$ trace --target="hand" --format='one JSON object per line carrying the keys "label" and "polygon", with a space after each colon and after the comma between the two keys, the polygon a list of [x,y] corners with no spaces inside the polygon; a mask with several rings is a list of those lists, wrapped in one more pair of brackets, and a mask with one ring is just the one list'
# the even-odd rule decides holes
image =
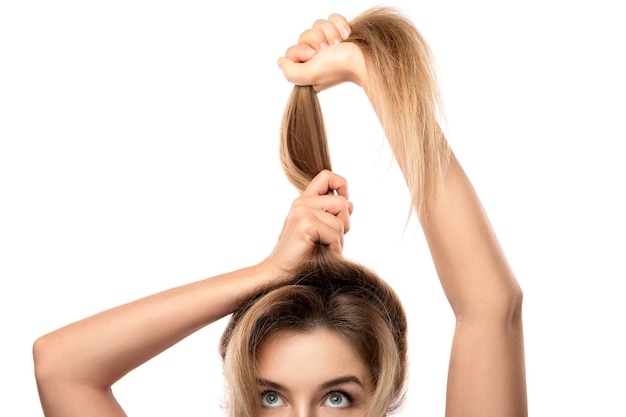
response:
{"label": "hand", "polygon": [[[313,179],[307,189],[293,202],[285,222],[277,244],[272,253],[263,263],[270,265],[273,270],[286,274],[293,272],[310,253],[317,244],[322,243],[338,254],[342,254],[344,234],[348,232],[350,227],[350,218],[353,208],[352,203],[348,201],[348,188],[346,180],[342,177],[325,169]],[[337,194],[327,193],[334,190]]]}
{"label": "hand", "polygon": [[279,58],[278,64],[287,80],[297,85],[311,85],[318,92],[344,82],[353,82],[363,87],[366,80],[366,71],[364,57],[359,47],[354,42],[344,42],[349,36],[351,32],[350,26],[343,16],[333,13],[327,20],[317,20],[312,27],[301,34],[297,44],[288,48],[284,57]]}

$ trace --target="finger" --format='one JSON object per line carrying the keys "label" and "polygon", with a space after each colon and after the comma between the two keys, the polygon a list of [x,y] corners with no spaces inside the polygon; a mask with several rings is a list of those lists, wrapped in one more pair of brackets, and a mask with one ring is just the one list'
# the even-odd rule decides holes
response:
{"label": "finger", "polygon": [[295,200],[289,213],[285,223],[286,225],[283,231],[288,230],[287,235],[294,237],[301,236],[311,244],[315,244],[318,241],[332,248],[333,250],[341,252],[343,245],[344,225],[343,221],[331,214],[323,211],[318,208],[312,208],[308,206],[300,198]]}
{"label": "finger", "polygon": [[[343,242],[344,236],[347,232],[346,227],[346,221],[337,216],[333,215],[328,212],[324,212],[318,211],[317,216],[319,223],[333,230],[339,234],[342,245],[343,247]],[[347,216],[347,224],[349,229],[349,216]]]}
{"label": "finger", "polygon": [[311,199],[303,201],[303,204],[306,204],[320,214],[319,220],[326,221],[325,217],[320,217],[328,214],[342,222],[343,233],[347,233],[350,229],[350,217],[351,213],[350,204],[343,196],[327,195],[323,196],[312,197]]}
{"label": "finger", "polygon": [[328,20],[334,24],[341,36],[343,40],[347,39],[351,33],[351,28],[347,20],[342,15],[336,14],[331,14],[328,19]]}
{"label": "finger", "polygon": [[328,193],[328,191],[336,191],[337,195],[341,195],[347,199],[349,198],[347,180],[339,175],[328,170],[323,170],[315,176],[307,188],[303,193],[303,195],[324,195]]}
{"label": "finger", "polygon": [[351,220],[350,218],[352,207],[351,203],[342,196],[328,195],[311,197],[302,196],[294,200],[290,213],[290,217],[295,224],[300,223],[305,224],[314,219],[333,227],[344,234],[350,230]]}
{"label": "finger", "polygon": [[299,43],[299,44],[289,47],[285,53],[285,57],[289,59],[294,62],[306,62],[316,53],[315,49],[308,45],[303,43]]}
{"label": "finger", "polygon": [[277,63],[279,67],[282,71],[284,76],[287,81],[295,85],[302,86],[312,85],[312,76],[308,70],[308,66],[304,63],[299,63],[294,61],[287,57],[282,57],[278,59]]}
{"label": "finger", "polygon": [[326,47],[332,43],[332,40],[327,39],[324,31],[319,27],[313,27],[313,28],[303,31],[298,40],[298,43],[302,43],[310,46],[318,51]]}
{"label": "finger", "polygon": [[336,44],[341,43],[343,39],[341,34],[339,30],[336,25],[332,22],[328,20],[324,20],[320,19],[313,24],[313,28],[321,30],[325,36],[327,45]]}
{"label": "finger", "polygon": [[343,233],[339,231],[332,227],[322,223],[318,223],[314,231],[310,236],[313,243],[320,242],[328,247],[335,252],[341,254],[343,249]]}
{"label": "finger", "polygon": [[321,209],[326,212],[330,213],[336,216],[340,213],[350,213],[350,209],[349,205],[351,204],[345,197],[338,195],[334,195],[331,194],[327,195],[315,197],[317,200],[315,204]]}

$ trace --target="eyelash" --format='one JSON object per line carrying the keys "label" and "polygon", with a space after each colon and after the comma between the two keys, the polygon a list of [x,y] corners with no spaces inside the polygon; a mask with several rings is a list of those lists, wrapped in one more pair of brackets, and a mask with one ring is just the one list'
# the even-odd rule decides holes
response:
{"label": "eyelash", "polygon": [[268,390],[265,390],[260,393],[260,397],[264,397],[267,394],[272,393],[276,393],[278,396],[278,393],[274,390],[270,389],[266,389]]}
{"label": "eyelash", "polygon": [[[326,394],[323,399],[327,399],[331,394],[337,393],[343,395],[348,401],[351,405],[354,403],[354,398],[352,395],[345,391],[341,389],[334,389]],[[280,393],[279,395],[275,390],[267,389],[269,390],[265,390],[260,393],[260,398],[263,398],[266,394],[273,393],[274,393],[280,397]]]}
{"label": "eyelash", "polygon": [[282,401],[282,398],[276,391],[271,389],[268,389],[261,392],[259,397],[261,400],[268,394],[272,393],[279,397]]}
{"label": "eyelash", "polygon": [[341,389],[335,389],[329,392],[328,392],[324,398],[328,398],[331,394],[337,393],[342,395],[346,397],[346,398],[350,404],[353,404],[354,400],[354,398],[352,395],[345,391]]}

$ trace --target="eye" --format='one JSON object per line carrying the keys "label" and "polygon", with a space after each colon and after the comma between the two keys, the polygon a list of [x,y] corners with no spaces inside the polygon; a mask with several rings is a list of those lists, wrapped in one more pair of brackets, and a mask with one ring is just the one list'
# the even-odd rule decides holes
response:
{"label": "eye", "polygon": [[266,391],[261,394],[261,405],[264,407],[279,407],[284,405],[283,401],[278,394],[274,391]]}
{"label": "eye", "polygon": [[352,397],[348,394],[344,392],[339,391],[336,391],[329,393],[324,402],[324,406],[332,407],[337,408],[344,408],[350,406],[352,403]]}

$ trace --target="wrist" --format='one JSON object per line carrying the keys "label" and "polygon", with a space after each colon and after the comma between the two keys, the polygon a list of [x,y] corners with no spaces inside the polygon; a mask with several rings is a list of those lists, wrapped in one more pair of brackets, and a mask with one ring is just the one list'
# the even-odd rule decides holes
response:
{"label": "wrist", "polygon": [[349,60],[350,77],[350,81],[358,85],[366,91],[368,78],[367,75],[367,68],[365,58],[363,53],[360,47],[356,43],[352,42],[345,42],[350,44],[352,47],[350,48],[351,52]]}
{"label": "wrist", "polygon": [[255,274],[262,282],[269,283],[288,277],[290,272],[283,266],[276,262],[276,260],[270,255],[259,263],[254,266]]}

